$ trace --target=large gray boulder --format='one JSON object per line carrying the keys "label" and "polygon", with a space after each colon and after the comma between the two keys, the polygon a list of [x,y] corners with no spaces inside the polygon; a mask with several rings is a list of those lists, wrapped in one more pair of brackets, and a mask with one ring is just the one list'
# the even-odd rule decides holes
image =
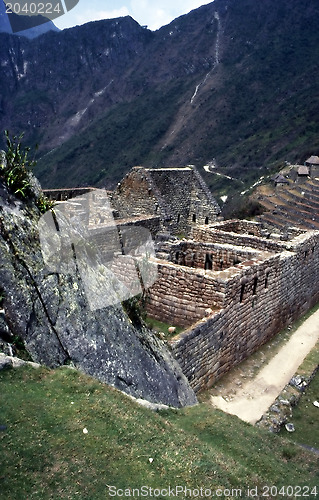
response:
{"label": "large gray boulder", "polygon": [[21,337],[27,350],[34,361],[53,368],[66,364],[71,364],[80,370],[137,398],[142,398],[154,403],[159,403],[177,407],[195,404],[196,398],[179,366],[170,353],[165,344],[144,327],[135,328],[120,303],[93,311],[89,306],[81,276],[77,270],[75,262],[73,274],[64,274],[53,272],[45,264],[42,256],[38,230],[39,212],[32,201],[27,203],[20,200],[10,193],[0,179],[0,289],[1,307],[6,325],[1,324],[7,338],[13,335]]}

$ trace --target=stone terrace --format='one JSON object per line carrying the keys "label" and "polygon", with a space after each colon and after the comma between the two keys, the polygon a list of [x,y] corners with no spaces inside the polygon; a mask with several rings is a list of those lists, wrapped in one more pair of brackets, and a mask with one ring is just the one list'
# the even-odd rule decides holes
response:
{"label": "stone terrace", "polygon": [[283,231],[290,226],[296,226],[308,230],[319,230],[319,179],[314,178],[312,179],[306,179],[302,184],[290,183],[289,185],[277,187],[275,193],[267,196],[262,196],[259,200],[262,205],[267,209],[266,213],[259,217],[259,221],[265,225]]}

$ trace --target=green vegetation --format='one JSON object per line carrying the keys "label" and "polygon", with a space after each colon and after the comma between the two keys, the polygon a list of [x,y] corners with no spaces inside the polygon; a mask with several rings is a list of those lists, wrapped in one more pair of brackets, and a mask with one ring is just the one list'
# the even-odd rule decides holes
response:
{"label": "green vegetation", "polygon": [[37,89],[33,89],[33,90],[25,92],[20,95],[15,99],[14,104],[14,110],[16,114],[23,112],[27,109],[29,109],[35,106],[46,104],[52,106],[51,100],[49,97],[48,92]]}
{"label": "green vegetation", "polygon": [[158,143],[167,130],[178,108],[180,95],[185,91],[185,82],[177,80],[173,83],[148,91],[133,101],[119,104],[108,111],[105,116],[95,121],[89,129],[84,132],[77,134],[60,147],[39,159],[36,171],[37,176],[49,188],[52,184],[56,187],[92,185],[112,187],[124,177],[125,173],[134,166],[141,165],[157,165],[161,159],[154,150],[154,145]]}
{"label": "green vegetation", "polygon": [[172,337],[180,333],[185,329],[182,327],[175,327],[176,329],[174,333],[171,333],[167,330],[174,325],[161,322],[151,317],[147,316],[145,305],[145,298],[144,294],[140,294],[122,302],[123,308],[133,325],[137,328],[141,328],[145,326],[152,330],[156,334],[164,333],[166,339],[172,338]]}
{"label": "green vegetation", "polygon": [[230,199],[224,207],[222,212],[224,217],[228,219],[235,218],[248,220],[253,219],[258,216],[265,212],[265,208],[256,200],[250,199],[249,196],[244,196],[236,195]]}
{"label": "green vegetation", "polygon": [[133,325],[138,328],[142,328],[145,319],[144,304],[145,298],[143,294],[139,294],[126,300],[122,302],[122,305],[124,310],[128,316]]}
{"label": "green vegetation", "polygon": [[[35,159],[31,160],[28,158],[30,150],[30,147],[23,147],[21,141],[24,135],[23,133],[18,136],[14,136],[11,139],[8,130],[4,131],[7,149],[0,165],[0,175],[8,187],[14,194],[23,199],[34,197],[31,173],[36,164]],[[48,210],[53,208],[54,202],[50,200],[42,194],[36,197],[36,204],[42,214]]]}
{"label": "green vegetation", "polygon": [[294,424],[295,432],[291,433],[286,432],[285,429],[281,429],[281,434],[288,438],[295,443],[303,444],[319,449],[319,408],[312,403],[317,401],[319,405],[319,372],[317,372],[309,387],[302,396],[298,404],[293,411],[293,416],[290,421]]}
{"label": "green vegetation", "polygon": [[[207,88],[203,85],[192,108],[188,104],[196,86],[206,74],[185,75],[184,81],[172,78],[159,88],[154,80],[143,94],[113,106],[105,115],[90,125],[88,130],[72,138],[50,155],[44,157],[39,163],[39,175],[49,184],[61,187],[68,183],[75,186],[80,180],[88,184],[113,186],[133,166],[139,164],[150,167],[193,164],[198,167],[215,196],[230,195],[249,189],[261,176],[271,175],[282,161],[304,162],[305,158],[319,151],[319,124],[314,118],[319,110],[319,97],[315,75],[319,56],[318,32],[316,22],[318,10],[314,2],[309,2],[307,15],[297,0],[280,4],[272,1],[266,10],[264,3],[242,0],[229,6],[226,19],[221,16],[224,32],[221,62],[211,75]],[[177,47],[185,52],[188,42],[189,19],[180,20],[179,30],[186,39]],[[206,54],[211,47],[212,31],[206,37],[200,29],[194,38],[201,36],[201,54]],[[201,167],[216,158],[219,173],[229,175],[231,179],[203,171]],[[168,131],[172,131],[175,123],[177,132],[166,137]],[[183,59],[185,55],[180,52],[176,57]],[[166,61],[168,74],[170,70],[170,62]],[[169,143],[164,149],[163,137]],[[202,27],[199,13],[197,22]],[[139,73],[133,76],[139,81]],[[155,50],[154,58],[158,57],[163,64]]]}
{"label": "green vegetation", "polygon": [[154,488],[173,488],[180,485],[190,488],[229,489],[242,488],[242,498],[247,498],[247,487],[258,487],[261,492],[264,485],[307,485],[314,489],[319,480],[316,456],[286,440],[248,425],[205,404],[181,410],[170,410],[154,413],[137,405],[119,392],[66,367],[55,371],[25,367],[0,373],[0,425],[7,428],[0,431],[1,453],[0,489],[2,497],[17,500],[28,498],[43,500],[52,498],[88,500],[109,498],[109,486],[120,488],[140,488],[144,485]]}
{"label": "green vegetation", "polygon": [[22,148],[21,140],[24,134],[17,136],[15,136],[11,139],[8,131],[5,131],[7,150],[5,154],[5,163],[1,165],[1,173],[7,185],[14,193],[22,198],[27,198],[27,196],[31,194],[31,186],[29,174],[35,164],[35,160],[29,160],[28,156],[30,149],[29,147]]}
{"label": "green vegetation", "polygon": [[156,333],[163,333],[165,334],[165,338],[171,338],[177,335],[182,332],[185,328],[181,327],[175,327],[176,329],[174,333],[172,334],[168,332],[168,329],[175,325],[165,323],[149,317],[146,317],[145,321],[147,326],[151,329]]}
{"label": "green vegetation", "polygon": [[42,214],[52,209],[55,205],[55,201],[51,200],[45,196],[43,195],[41,195],[36,201],[37,206]]}
{"label": "green vegetation", "polygon": [[[3,119],[17,131],[27,123],[28,143],[42,142],[42,155],[35,172],[46,187],[67,187],[89,185],[113,187],[132,166],[184,166],[190,163],[201,168],[215,158],[219,172],[232,178],[221,177],[214,173],[202,172],[215,197],[249,189],[262,175],[269,175],[281,161],[304,162],[306,157],[319,152],[319,98],[317,78],[319,51],[317,22],[319,10],[317,0],[308,0],[306,7],[299,0],[259,2],[252,0],[240,0],[227,5],[227,10],[219,3],[215,5],[221,21],[219,64],[213,68],[218,24],[213,18],[210,22],[211,6],[206,6],[175,21],[169,26],[152,33],[124,23],[121,44],[114,44],[111,28],[103,23],[62,34],[53,50],[44,39],[39,46],[30,43],[24,50],[28,60],[37,52],[36,63],[26,69],[28,77],[19,79],[19,85],[12,86],[9,72],[4,81],[2,96],[10,105],[3,108]],[[103,53],[107,46],[113,53],[112,64],[105,64]],[[105,93],[99,106],[94,97],[107,83]],[[78,57],[79,53],[85,62],[90,53],[90,63],[78,66]],[[199,84],[197,97],[191,105],[191,98]],[[59,146],[63,138],[73,134],[71,138]],[[63,64],[56,63],[63,53]],[[94,50],[97,42],[101,47],[101,51]],[[38,64],[44,66],[46,71],[39,71]],[[22,59],[16,65],[22,70]],[[16,48],[8,46],[5,53]]]}

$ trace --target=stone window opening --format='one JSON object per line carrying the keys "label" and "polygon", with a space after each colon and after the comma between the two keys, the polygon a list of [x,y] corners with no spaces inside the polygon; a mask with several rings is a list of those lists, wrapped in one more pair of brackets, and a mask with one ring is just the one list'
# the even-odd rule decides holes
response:
{"label": "stone window opening", "polygon": [[186,255],[185,252],[181,252],[181,258],[180,265],[184,266],[186,265],[186,261],[185,256]]}
{"label": "stone window opening", "polygon": [[257,293],[258,278],[256,277],[254,277],[253,291],[253,295],[256,295]]}
{"label": "stone window opening", "polygon": [[180,223],[180,219],[181,215],[179,214],[178,213],[177,219],[177,223]]}
{"label": "stone window opening", "polygon": [[191,252],[186,252],[185,255],[185,265],[189,267],[191,267],[193,262],[193,253]]}
{"label": "stone window opening", "polygon": [[269,276],[270,272],[267,272],[265,276],[265,289],[267,289],[269,284]]}
{"label": "stone window opening", "polygon": [[308,251],[307,249],[304,253],[304,258],[306,259],[308,255]]}
{"label": "stone window opening", "polygon": [[240,299],[240,303],[244,302],[243,301],[245,290],[245,286],[244,282],[241,286]]}
{"label": "stone window opening", "polygon": [[209,223],[209,219],[207,216],[205,219],[205,225],[208,225]]}
{"label": "stone window opening", "polygon": [[193,219],[193,223],[196,223],[196,214],[193,214],[192,221]]}
{"label": "stone window opening", "polygon": [[177,264],[179,263],[179,258],[180,254],[178,250],[175,255],[175,259]]}
{"label": "stone window opening", "polygon": [[223,260],[220,260],[220,270],[223,270],[223,266],[224,262]]}
{"label": "stone window opening", "polygon": [[212,270],[213,268],[213,266],[212,255],[207,253],[205,259],[205,270]]}

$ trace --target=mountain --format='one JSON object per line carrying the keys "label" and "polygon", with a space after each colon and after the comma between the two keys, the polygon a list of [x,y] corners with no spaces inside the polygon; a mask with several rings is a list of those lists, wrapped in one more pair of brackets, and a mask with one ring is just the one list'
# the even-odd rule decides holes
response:
{"label": "mountain", "polygon": [[144,28],[129,17],[94,22],[57,33],[50,32],[32,41],[2,34],[0,48],[1,74],[0,129],[8,128],[14,132],[25,131],[25,140],[32,144],[39,142],[40,148],[37,174],[45,187],[75,186],[89,184],[111,187],[134,165],[155,166],[179,166],[194,164],[201,170],[212,189],[221,194],[245,189],[261,177],[275,171],[283,161],[302,162],[305,156],[319,153],[319,94],[318,90],[319,33],[317,27],[319,4],[316,0],[217,0],[179,18],[154,33]]}
{"label": "mountain", "polygon": [[[59,31],[59,29],[47,18],[41,15],[35,16],[18,15],[12,12],[8,15],[6,11],[6,6],[3,0],[0,0],[0,33],[8,33],[26,37],[32,39],[37,37],[49,31]],[[21,7],[21,4],[15,4]]]}

